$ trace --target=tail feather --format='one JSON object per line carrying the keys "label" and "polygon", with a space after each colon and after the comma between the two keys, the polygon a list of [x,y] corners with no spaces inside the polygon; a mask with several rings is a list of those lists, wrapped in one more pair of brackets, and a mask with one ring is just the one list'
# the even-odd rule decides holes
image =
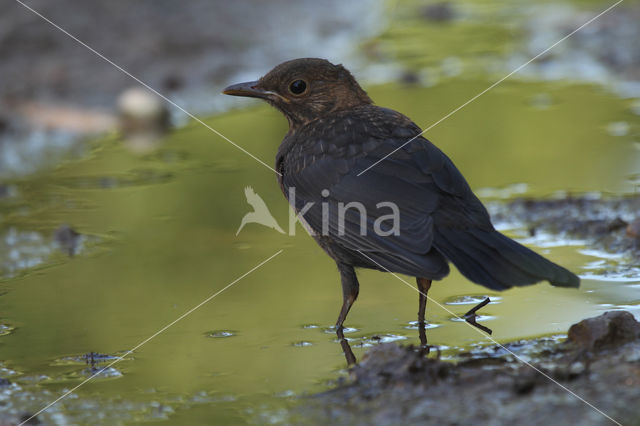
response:
{"label": "tail feather", "polygon": [[564,268],[548,260],[529,249],[494,230],[439,230],[434,240],[435,247],[456,266],[461,273],[470,280],[496,290],[503,290],[515,286],[523,286],[546,280],[555,286],[566,287],[578,287],[580,281],[578,277]]}

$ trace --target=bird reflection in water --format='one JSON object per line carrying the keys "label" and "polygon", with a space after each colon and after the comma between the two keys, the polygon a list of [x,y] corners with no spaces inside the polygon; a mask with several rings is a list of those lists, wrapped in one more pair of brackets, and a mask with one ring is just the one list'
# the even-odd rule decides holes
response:
{"label": "bird reflection in water", "polygon": [[[421,292],[421,297],[419,307],[419,318],[423,319],[417,323],[420,343],[420,348],[426,356],[429,354],[432,348],[436,349],[439,359],[440,353],[439,348],[428,344],[426,332],[426,324],[424,320],[424,306],[422,302],[422,297],[426,297]],[[460,318],[465,320],[469,324],[490,335],[493,333],[491,329],[477,322],[477,311],[491,302],[488,297],[481,302],[466,313]],[[356,365],[357,359],[347,339],[344,335],[344,327],[336,327],[336,333],[348,366]]]}

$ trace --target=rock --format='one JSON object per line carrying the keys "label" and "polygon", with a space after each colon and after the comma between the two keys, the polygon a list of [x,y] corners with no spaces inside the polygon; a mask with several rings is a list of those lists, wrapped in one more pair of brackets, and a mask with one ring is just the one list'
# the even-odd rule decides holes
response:
{"label": "rock", "polygon": [[445,1],[425,6],[422,10],[422,16],[427,20],[437,22],[446,22],[450,21],[455,18],[455,11],[450,3]]}
{"label": "rock", "polygon": [[5,117],[1,115],[0,116],[0,133],[4,133],[9,127],[9,120]]}
{"label": "rock", "polygon": [[494,225],[506,229],[523,226],[530,236],[543,240],[550,234],[555,238],[567,238],[583,240],[590,249],[600,250],[621,256],[616,262],[608,262],[601,273],[605,272],[627,277],[637,276],[640,263],[640,218],[637,214],[640,210],[640,193],[621,197],[609,197],[604,195],[576,197],[569,196],[561,198],[540,200],[528,198],[516,199],[508,202],[498,201],[490,202],[487,206],[490,212]]}
{"label": "rock", "polygon": [[[629,312],[613,311],[574,325],[569,332],[571,344],[542,339],[505,345],[528,362],[524,364],[510,354],[487,347],[474,349],[465,356],[442,361],[433,354],[427,357],[426,350],[410,346],[403,347],[393,343],[374,345],[362,358],[362,362],[350,370],[350,377],[337,383],[336,387],[305,400],[294,411],[295,424],[300,423],[300,414],[307,424],[366,425],[413,425],[434,424],[461,425],[471,424],[537,426],[544,424],[611,424],[606,414],[621,424],[640,424],[637,406],[640,372],[637,361],[640,350],[640,325]],[[602,411],[598,413],[584,403],[588,401]],[[585,348],[605,348],[606,351],[585,351]],[[487,362],[491,357],[498,362]],[[576,393],[572,396],[566,389]]]}
{"label": "rock", "polygon": [[640,218],[638,218],[629,223],[626,229],[626,235],[633,238],[640,239]]}
{"label": "rock", "polygon": [[21,416],[19,424],[36,425],[42,424],[41,423],[37,418],[38,417],[33,417],[33,415],[28,413],[26,413]]}
{"label": "rock", "polygon": [[79,241],[82,235],[76,231],[68,225],[61,225],[54,233],[54,242],[58,245],[60,249],[68,253],[69,256],[73,256],[77,252],[78,246]]}
{"label": "rock", "polygon": [[432,383],[447,376],[451,365],[437,359],[425,357],[427,350],[412,346],[402,347],[392,343],[387,343],[374,346],[364,355],[362,362],[353,368],[352,373],[358,383],[366,383],[377,384],[381,381],[396,380],[405,380],[418,376]]}
{"label": "rock", "polygon": [[636,321],[634,317],[631,313],[624,311],[611,311],[597,317],[586,319],[570,327],[567,342],[587,350],[617,346],[633,340],[640,339],[640,322]]}
{"label": "rock", "polygon": [[123,92],[120,96],[117,104],[120,120],[120,127],[122,132],[126,139],[127,146],[134,151],[144,153],[151,151],[155,148],[157,140],[165,134],[169,127],[169,113],[162,99],[145,89],[137,88],[132,88]]}

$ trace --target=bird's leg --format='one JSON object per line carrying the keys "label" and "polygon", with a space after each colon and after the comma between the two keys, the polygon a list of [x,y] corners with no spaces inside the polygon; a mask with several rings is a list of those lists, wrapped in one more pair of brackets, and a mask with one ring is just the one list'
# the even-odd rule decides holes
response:
{"label": "bird's leg", "polygon": [[417,277],[416,280],[419,293],[419,301],[418,322],[419,334],[421,346],[428,347],[427,342],[425,320],[425,312],[426,308],[427,296],[429,290],[431,286],[432,281],[424,278]]}
{"label": "bird's leg", "polygon": [[355,364],[357,360],[346,338],[345,339],[342,327],[341,327],[336,330],[337,335],[347,362],[347,365],[350,366]]}
{"label": "bird's leg", "polygon": [[338,268],[340,272],[343,292],[343,303],[336,325],[336,330],[343,330],[343,324],[352,305],[357,298],[359,291],[359,285],[354,268],[350,265],[338,263]]}
{"label": "bird's leg", "polygon": [[357,298],[359,291],[359,285],[355,271],[353,267],[346,264],[338,263],[338,268],[340,272],[343,292],[343,303],[336,325],[336,333],[343,351],[348,365],[352,365],[356,363],[356,359],[347,340],[344,336],[343,329],[343,324],[352,305]]}
{"label": "bird's leg", "polygon": [[476,318],[476,312],[481,308],[485,306],[490,303],[490,299],[488,297],[480,303],[468,311],[463,317],[468,323],[485,332],[491,335],[493,330],[487,327],[477,323]]}

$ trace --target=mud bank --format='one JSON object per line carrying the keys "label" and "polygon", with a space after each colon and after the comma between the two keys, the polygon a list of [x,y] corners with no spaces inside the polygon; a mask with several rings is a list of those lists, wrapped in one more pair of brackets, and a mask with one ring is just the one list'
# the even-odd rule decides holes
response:
{"label": "mud bank", "polygon": [[611,419],[624,424],[639,424],[640,418],[637,402],[640,395],[640,325],[628,311],[613,311],[580,322],[569,328],[567,340],[560,342],[549,339],[517,342],[505,345],[510,352],[496,345],[463,354],[454,362],[440,361],[432,349],[428,356],[425,350],[411,346],[404,347],[393,343],[378,345],[367,352],[360,363],[351,369],[347,378],[334,389],[308,398],[298,409],[299,414],[319,424],[383,424],[510,424],[515,421],[522,425],[562,424],[615,424]]}
{"label": "mud bank", "polygon": [[638,262],[640,258],[640,195],[632,195],[624,197],[606,197],[599,195],[577,197],[568,196],[563,198],[546,200],[519,199],[505,203],[492,203],[488,205],[494,223],[501,229],[516,229],[520,231],[525,242],[543,246],[560,241],[564,243],[568,241],[578,242],[589,250],[594,250],[604,253],[604,257],[612,257],[616,259],[615,263],[607,265],[597,273],[634,276],[638,276]]}

